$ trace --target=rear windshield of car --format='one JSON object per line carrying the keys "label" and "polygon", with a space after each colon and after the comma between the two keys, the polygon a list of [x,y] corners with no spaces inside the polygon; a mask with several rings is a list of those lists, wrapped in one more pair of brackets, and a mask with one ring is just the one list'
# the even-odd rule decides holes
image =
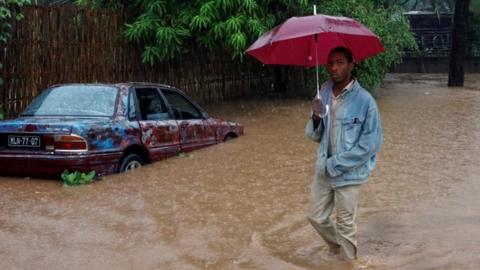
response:
{"label": "rear windshield of car", "polygon": [[41,93],[26,109],[21,116],[85,116],[112,117],[115,111],[115,104],[118,92],[117,88],[109,86],[96,86],[75,85],[63,86],[48,89]]}

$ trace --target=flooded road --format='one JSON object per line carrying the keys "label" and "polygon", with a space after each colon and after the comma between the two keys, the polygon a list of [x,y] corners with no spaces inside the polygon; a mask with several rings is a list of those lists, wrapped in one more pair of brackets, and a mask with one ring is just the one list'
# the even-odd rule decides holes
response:
{"label": "flooded road", "polygon": [[[306,219],[308,207],[308,188],[312,179],[316,145],[305,138],[303,131],[310,104],[308,100],[261,101],[256,100],[212,106],[208,110],[211,114],[244,123],[246,135],[241,138],[144,167],[138,172],[112,176],[88,186],[69,188],[62,187],[60,182],[36,179],[0,178],[0,269],[276,269],[351,269],[327,255],[323,242]],[[477,269],[480,264],[480,165],[480,80],[471,75],[466,77],[466,89],[446,88],[446,76],[436,75],[391,75],[383,87],[375,92],[384,125],[384,142],[375,171],[367,184],[361,188],[358,222],[360,267],[366,269]]]}

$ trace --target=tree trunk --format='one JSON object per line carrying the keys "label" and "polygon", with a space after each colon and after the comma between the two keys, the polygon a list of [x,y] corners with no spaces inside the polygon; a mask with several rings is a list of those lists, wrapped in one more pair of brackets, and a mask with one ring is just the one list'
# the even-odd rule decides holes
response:
{"label": "tree trunk", "polygon": [[463,87],[464,83],[464,64],[466,53],[467,18],[468,20],[469,4],[470,0],[457,0],[455,6],[454,22],[452,38],[452,44],[450,57],[448,86],[454,86]]}

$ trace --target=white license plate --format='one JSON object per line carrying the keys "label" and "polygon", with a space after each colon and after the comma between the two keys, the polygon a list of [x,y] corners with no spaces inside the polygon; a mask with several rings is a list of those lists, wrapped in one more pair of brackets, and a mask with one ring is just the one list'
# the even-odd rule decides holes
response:
{"label": "white license plate", "polygon": [[13,147],[40,147],[40,137],[38,136],[24,135],[9,135],[8,138],[8,146]]}

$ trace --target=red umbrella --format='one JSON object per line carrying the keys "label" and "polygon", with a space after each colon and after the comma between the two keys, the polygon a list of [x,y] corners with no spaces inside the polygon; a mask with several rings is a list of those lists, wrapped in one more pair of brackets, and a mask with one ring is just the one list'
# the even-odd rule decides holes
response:
{"label": "red umbrella", "polygon": [[[326,64],[329,52],[336,47],[342,46],[351,50],[355,62],[359,61],[384,51],[384,49],[378,37],[366,27],[358,22],[350,18],[321,15],[317,15],[300,17],[293,17],[264,34],[247,49],[246,53],[250,54],[265,64],[292,65],[311,67],[316,67],[320,64]],[[318,74],[318,67],[317,69],[317,92],[319,91]]]}
{"label": "red umbrella", "polygon": [[[323,15],[312,15],[314,16],[293,17],[264,34],[247,49],[246,53],[250,54],[265,64],[292,65],[311,67],[326,63],[329,51],[336,47],[342,46],[350,49],[353,55],[354,61],[357,62],[384,51],[384,49],[378,37],[366,27],[353,19],[345,17],[339,17]],[[318,57],[316,52],[318,48]]]}

